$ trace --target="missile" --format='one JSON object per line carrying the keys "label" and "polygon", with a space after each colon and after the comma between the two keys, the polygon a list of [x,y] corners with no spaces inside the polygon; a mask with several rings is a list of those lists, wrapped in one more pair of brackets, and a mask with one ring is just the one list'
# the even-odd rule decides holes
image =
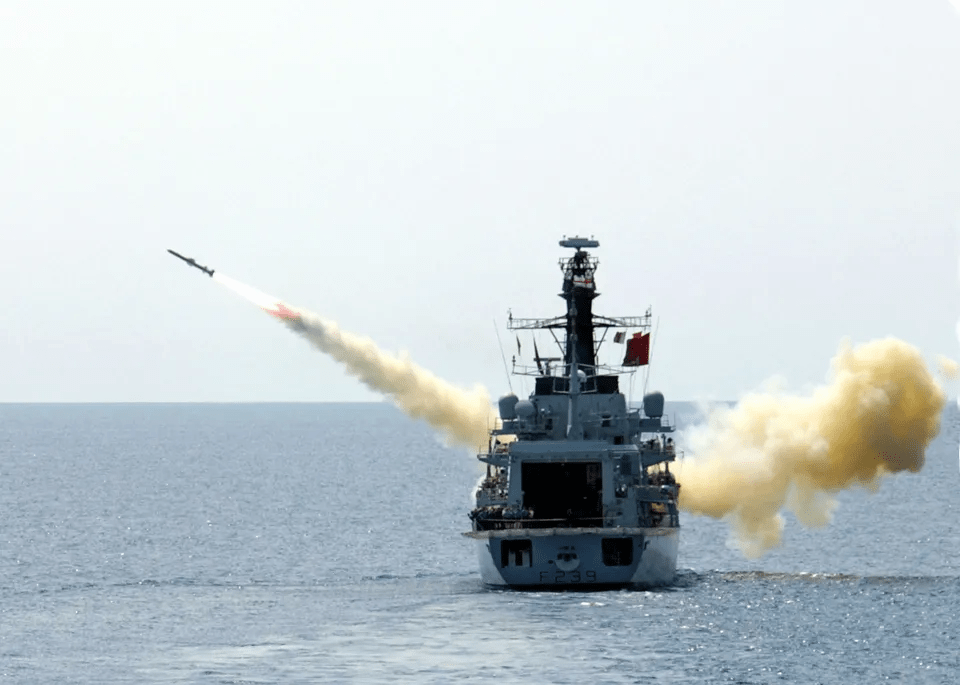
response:
{"label": "missile", "polygon": [[171,249],[166,250],[174,256],[184,261],[189,265],[198,269],[212,277],[214,274],[214,270],[199,264],[193,259],[184,256]]}

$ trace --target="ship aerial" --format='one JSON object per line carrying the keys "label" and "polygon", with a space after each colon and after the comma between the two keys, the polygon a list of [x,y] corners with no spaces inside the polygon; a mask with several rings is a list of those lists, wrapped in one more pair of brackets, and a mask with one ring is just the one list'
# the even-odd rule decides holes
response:
{"label": "ship aerial", "polygon": [[[514,364],[514,374],[534,377],[534,392],[525,400],[510,393],[499,400],[500,426],[491,431],[487,450],[477,456],[486,466],[486,475],[476,489],[476,506],[470,513],[472,530],[464,534],[476,541],[482,580],[486,585],[522,588],[556,588],[654,586],[670,584],[675,577],[679,538],[678,485],[669,467],[679,453],[669,435],[675,429],[664,416],[664,395],[655,391],[643,396],[642,408],[630,408],[619,382],[649,363],[651,315],[612,318],[593,314],[593,301],[598,295],[594,278],[598,262],[585,249],[600,247],[596,240],[576,237],[559,241],[562,247],[575,249],[573,256],[560,260],[566,314],[550,319],[509,319],[510,330],[549,330],[561,356],[542,358],[537,350],[532,367]],[[615,365],[600,365],[597,357],[604,343],[626,343],[623,361]]]}

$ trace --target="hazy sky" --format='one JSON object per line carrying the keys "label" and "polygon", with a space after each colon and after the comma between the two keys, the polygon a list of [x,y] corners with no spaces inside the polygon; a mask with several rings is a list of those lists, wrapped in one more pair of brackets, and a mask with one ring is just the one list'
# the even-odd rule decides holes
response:
{"label": "hazy sky", "polygon": [[[960,12],[947,0],[853,0],[702,2],[17,2],[0,3],[0,246],[0,401],[341,401],[377,399],[327,358],[236,296],[166,255],[171,247],[240,280],[328,317],[460,385],[484,384],[495,396],[507,390],[493,319],[561,314],[560,236],[589,233],[601,240],[598,314],[639,315],[651,304],[659,321],[651,383],[672,399],[734,399],[777,374],[799,391],[822,381],[842,337],[858,343],[892,334],[919,347],[931,362],[938,353],[960,358],[956,336],[960,234]],[[513,334],[501,330],[508,356],[516,350]]]}

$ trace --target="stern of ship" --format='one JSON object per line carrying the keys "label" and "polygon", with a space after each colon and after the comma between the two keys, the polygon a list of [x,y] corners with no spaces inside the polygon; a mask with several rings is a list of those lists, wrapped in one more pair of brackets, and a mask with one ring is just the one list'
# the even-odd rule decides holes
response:
{"label": "stern of ship", "polygon": [[519,588],[562,589],[639,586],[650,587],[670,584],[675,577],[680,528],[610,529],[585,529],[553,528],[472,532],[466,534],[475,540],[482,580],[487,585]]}

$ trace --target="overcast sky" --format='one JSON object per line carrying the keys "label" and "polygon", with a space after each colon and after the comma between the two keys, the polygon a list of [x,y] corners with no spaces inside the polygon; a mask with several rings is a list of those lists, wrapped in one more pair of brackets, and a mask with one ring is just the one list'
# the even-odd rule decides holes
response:
{"label": "overcast sky", "polygon": [[[495,397],[507,389],[493,319],[561,314],[558,239],[581,233],[600,239],[597,314],[642,314],[649,304],[659,320],[651,382],[673,400],[735,399],[775,375],[800,391],[823,381],[841,338],[859,342],[892,335],[918,346],[932,363],[938,353],[960,358],[956,336],[960,234],[960,12],[947,0],[850,0],[701,2],[17,2],[0,3],[0,289],[0,401],[348,401],[377,399],[330,360],[239,298],[166,254],[171,247],[242,281],[321,314],[460,385],[484,384]],[[516,351],[513,334],[501,330],[508,356]]]}

